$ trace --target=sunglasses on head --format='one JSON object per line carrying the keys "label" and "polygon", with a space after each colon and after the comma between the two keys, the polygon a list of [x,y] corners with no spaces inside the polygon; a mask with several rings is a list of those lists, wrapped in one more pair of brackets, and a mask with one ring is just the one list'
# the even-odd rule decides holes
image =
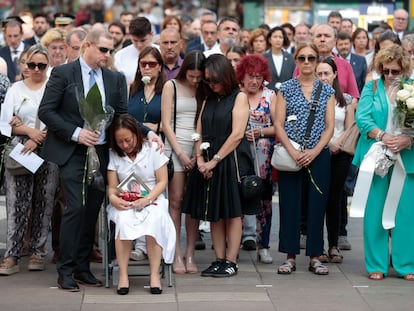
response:
{"label": "sunglasses on head", "polygon": [[297,59],[299,62],[303,63],[307,60],[308,62],[312,62],[311,63],[316,61],[316,56],[312,55],[307,55],[309,56],[300,55],[302,56],[298,56]]}
{"label": "sunglasses on head", "polygon": [[141,61],[140,64],[140,66],[144,68],[148,66],[151,68],[155,68],[158,64],[158,62],[154,61]]}
{"label": "sunglasses on head", "polygon": [[110,49],[105,47],[98,47],[98,49],[100,52],[105,54],[109,52],[111,54],[113,54],[115,50],[114,49]]}
{"label": "sunglasses on head", "polygon": [[206,78],[202,81],[206,84],[212,84],[210,83],[217,84],[223,82],[221,81],[216,78]]}
{"label": "sunglasses on head", "polygon": [[391,72],[391,75],[396,76],[401,74],[401,71],[400,70],[388,69],[383,69],[382,72],[382,74],[388,76]]}
{"label": "sunglasses on head", "polygon": [[44,63],[40,63],[28,62],[30,63],[26,63],[29,69],[33,70],[37,67],[40,70],[45,70],[47,66],[48,65]]}

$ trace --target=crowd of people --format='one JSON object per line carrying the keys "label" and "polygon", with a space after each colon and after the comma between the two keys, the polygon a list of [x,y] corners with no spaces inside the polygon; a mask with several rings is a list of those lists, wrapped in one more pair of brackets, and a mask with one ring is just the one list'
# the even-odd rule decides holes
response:
{"label": "crowd of people", "polygon": [[[53,27],[47,15],[40,13],[33,16],[32,36],[26,39],[21,16],[11,16],[3,22],[4,45],[0,50],[1,119],[10,125],[11,133],[2,132],[5,145],[22,143],[22,157],[35,153],[46,161],[34,172],[17,173],[10,166],[5,167],[7,223],[7,243],[0,275],[10,275],[19,272],[21,256],[30,255],[28,270],[45,270],[47,233],[52,230],[52,243],[58,276],[57,284],[62,290],[79,291],[79,285],[102,286],[102,282],[91,273],[90,262],[96,258],[97,219],[105,196],[109,199],[108,218],[115,223],[114,240],[120,275],[117,294],[124,295],[129,293],[128,261],[148,259],[150,267],[150,294],[162,294],[159,271],[161,260],[173,265],[174,274],[199,273],[194,250],[205,248],[199,225],[210,227],[215,259],[200,274],[204,277],[229,277],[238,274],[238,254],[240,249],[257,252],[257,261],[271,265],[273,259],[269,250],[277,245],[279,252],[286,254],[286,260],[277,267],[276,273],[288,275],[296,270],[296,258],[302,247],[309,258],[308,270],[317,275],[328,275],[328,263],[340,264],[345,259],[341,251],[352,249],[347,237],[347,197],[354,191],[359,166],[363,167],[366,156],[375,148],[387,150],[391,165],[400,165],[405,173],[399,200],[395,204],[395,224],[391,230],[383,226],[383,212],[393,175],[393,167],[380,176],[375,174],[369,184],[357,183],[369,195],[364,205],[364,246],[366,269],[370,280],[380,280],[389,274],[390,265],[404,280],[414,280],[414,242],[411,226],[413,138],[396,130],[393,115],[397,82],[413,78],[414,34],[407,33],[408,13],[403,9],[397,9],[391,26],[385,23],[373,30],[371,40],[368,32],[337,12],[330,12],[326,23],[315,25],[285,23],[272,28],[265,24],[253,30],[241,29],[238,19],[231,17],[218,18],[214,11],[204,10],[196,20],[200,26],[192,32],[187,18],[174,15],[166,16],[162,24],[154,25],[149,17],[135,12],[119,12],[119,20],[75,27],[75,19],[65,14],[56,14]],[[274,169],[271,164],[275,143],[281,144],[296,164],[297,170]],[[356,122],[361,135],[354,155],[343,149],[341,137]],[[260,196],[244,198],[242,177],[255,174],[262,179]],[[279,195],[279,241],[271,239],[272,198],[276,188]],[[88,105],[105,126],[95,128],[83,106],[85,99]],[[185,214],[186,244],[183,250],[180,244],[182,214]],[[131,178],[139,187],[132,191],[121,186]],[[328,244],[324,245],[324,226],[326,222]],[[4,161],[11,157],[4,152]]]}

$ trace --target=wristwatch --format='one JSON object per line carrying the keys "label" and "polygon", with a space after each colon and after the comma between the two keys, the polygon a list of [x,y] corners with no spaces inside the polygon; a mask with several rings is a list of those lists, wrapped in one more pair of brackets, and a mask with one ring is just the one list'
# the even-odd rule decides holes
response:
{"label": "wristwatch", "polygon": [[221,160],[221,157],[217,154],[216,153],[213,157],[214,160],[218,162],[222,161]]}

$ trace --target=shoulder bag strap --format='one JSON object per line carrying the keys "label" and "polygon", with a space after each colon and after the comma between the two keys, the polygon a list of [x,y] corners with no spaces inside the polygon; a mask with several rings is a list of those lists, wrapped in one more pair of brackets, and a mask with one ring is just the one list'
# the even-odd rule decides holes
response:
{"label": "shoulder bag strap", "polygon": [[[174,79],[171,80],[171,81],[173,85],[174,89],[174,109],[173,124],[173,128],[174,134],[176,131],[176,124],[177,106],[177,94],[176,85]],[[173,152],[171,149],[170,160],[172,157]]]}
{"label": "shoulder bag strap", "polygon": [[311,130],[314,122],[316,109],[319,101],[320,96],[322,89],[322,82],[319,81],[317,90],[316,91],[314,99],[312,100],[309,117],[308,118],[307,126],[303,142],[303,144],[302,148],[305,149],[310,139]]}

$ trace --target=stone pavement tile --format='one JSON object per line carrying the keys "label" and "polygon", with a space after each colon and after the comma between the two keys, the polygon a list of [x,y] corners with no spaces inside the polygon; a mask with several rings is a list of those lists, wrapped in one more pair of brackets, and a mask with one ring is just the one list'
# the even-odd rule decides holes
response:
{"label": "stone pavement tile", "polygon": [[180,311],[219,311],[223,310],[228,311],[250,311],[254,310],[267,311],[271,311],[278,310],[272,303],[267,301],[263,302],[259,302],[233,301],[229,302],[225,301],[211,301],[209,302],[188,302],[179,304]]}

